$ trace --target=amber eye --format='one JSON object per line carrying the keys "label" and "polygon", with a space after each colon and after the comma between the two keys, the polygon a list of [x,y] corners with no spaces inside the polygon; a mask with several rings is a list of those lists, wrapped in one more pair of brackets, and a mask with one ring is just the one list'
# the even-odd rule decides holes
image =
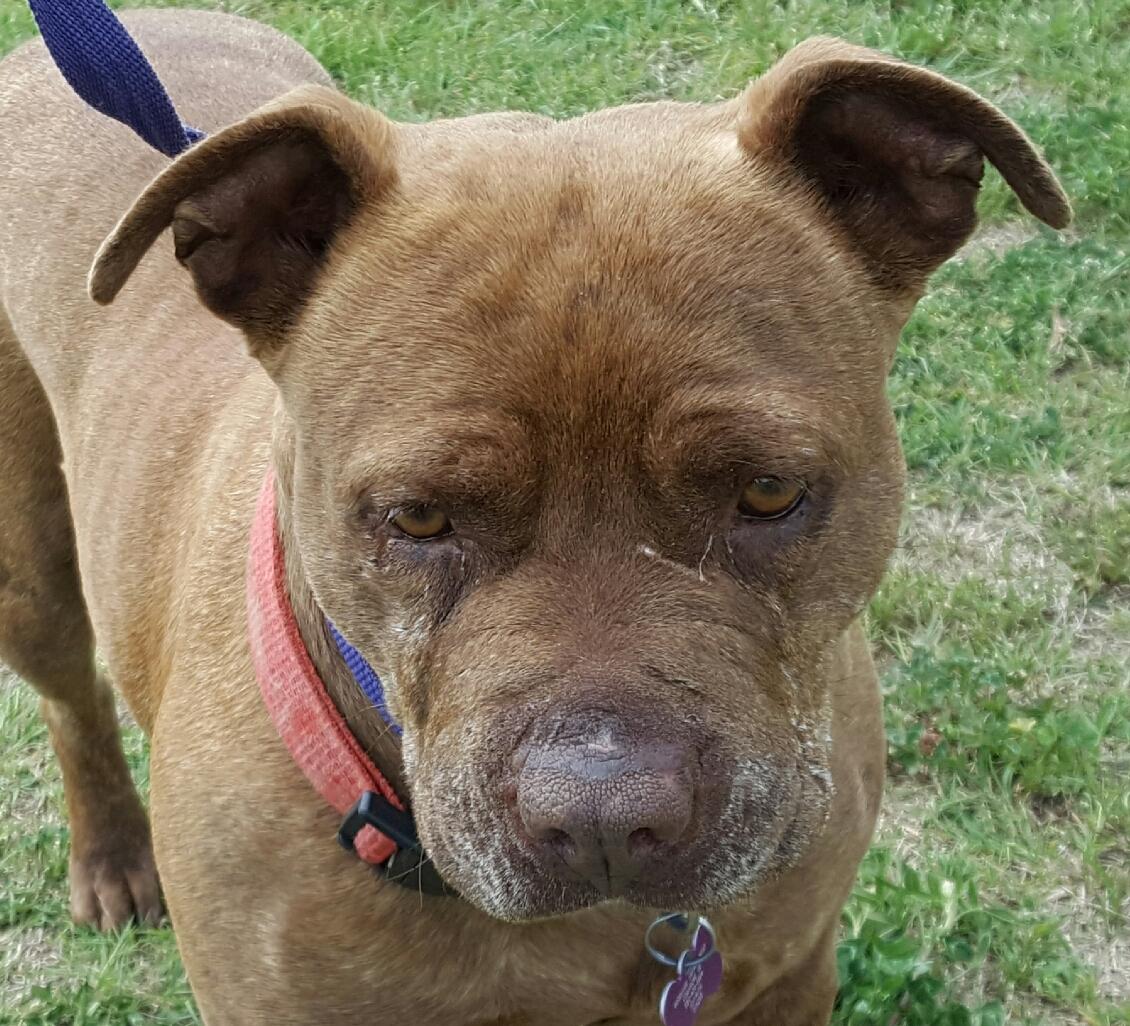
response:
{"label": "amber eye", "polygon": [[391,518],[392,525],[409,537],[420,540],[437,538],[450,532],[451,524],[446,514],[436,507],[420,507],[401,511]]}
{"label": "amber eye", "polygon": [[744,516],[766,520],[781,517],[792,511],[799,503],[806,491],[802,482],[771,477],[760,477],[755,479],[744,489],[739,502],[739,510]]}

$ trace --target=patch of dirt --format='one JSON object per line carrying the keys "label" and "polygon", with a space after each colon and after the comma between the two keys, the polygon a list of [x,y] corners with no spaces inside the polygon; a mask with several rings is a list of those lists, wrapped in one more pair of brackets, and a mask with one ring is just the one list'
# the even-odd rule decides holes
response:
{"label": "patch of dirt", "polygon": [[1110,589],[1101,605],[1090,605],[1085,608],[1075,625],[1074,648],[1079,655],[1086,658],[1107,658],[1130,665],[1130,588],[1117,587]]}
{"label": "patch of dirt", "polygon": [[876,839],[892,846],[897,857],[915,866],[921,866],[923,853],[930,852],[930,857],[936,857],[938,853],[938,838],[925,839],[924,823],[928,815],[936,806],[938,795],[932,787],[899,780],[888,780],[882,801],[879,821],[876,830]]}
{"label": "patch of dirt", "polygon": [[1017,992],[1008,1003],[1009,1017],[1006,1021],[1012,1024],[1038,1024],[1038,1026],[1094,1026],[1095,1020],[1087,1018],[1076,1012],[1058,1007],[1054,1007],[1027,994]]}
{"label": "patch of dirt", "polygon": [[1022,481],[1003,487],[992,504],[971,515],[959,511],[916,506],[911,494],[911,510],[891,565],[930,574],[949,586],[970,578],[979,578],[989,589],[1002,597],[1011,594],[1043,604],[1043,616],[1072,651],[1069,664],[1052,686],[1053,693],[1074,697],[1093,685],[1087,666],[1097,659],[1130,664],[1130,587],[1115,586],[1102,593],[1101,600],[1089,602],[1079,587],[1074,571],[1044,536],[1040,510],[1048,501],[1034,486]]}
{"label": "patch of dirt", "polygon": [[1067,820],[1078,823],[1078,817],[1074,811],[1070,801],[1065,795],[1051,795],[1033,794],[1028,796],[1027,803],[1032,814],[1036,821],[1042,824]]}
{"label": "patch of dirt", "polygon": [[1064,887],[1053,893],[1050,903],[1052,909],[1063,916],[1063,927],[1066,938],[1079,958],[1093,969],[1096,975],[1099,994],[1107,1001],[1117,1004],[1130,1001],[1130,900],[1122,910],[1122,921],[1120,925],[1111,925],[1099,909],[1094,908],[1085,888],[1079,883],[1071,887]]}
{"label": "patch of dirt", "polygon": [[1016,490],[1000,496],[998,502],[970,516],[954,510],[913,507],[892,564],[930,573],[946,583],[955,584],[970,576],[980,577],[1004,594],[1008,591],[1048,601],[1051,620],[1065,625],[1077,615],[1074,572],[1044,540],[1040,526],[1028,514],[1035,499]]}
{"label": "patch of dirt", "polygon": [[[999,258],[1011,250],[1024,245],[1039,237],[1040,231],[1034,219],[1028,219],[985,226],[978,230],[952,259],[960,261],[986,254]],[[1068,242],[1074,241],[1078,236],[1069,229],[1061,233],[1061,237]]]}
{"label": "patch of dirt", "polygon": [[986,253],[999,258],[1010,250],[1018,247],[1038,237],[1038,231],[1032,223],[1018,221],[997,225],[987,226],[976,232],[954,257],[955,260],[965,260],[971,257]]}
{"label": "patch of dirt", "polygon": [[682,93],[687,85],[701,77],[703,70],[702,63],[686,54],[676,51],[668,41],[664,40],[650,58],[647,65],[653,86],[645,92],[648,98],[662,99]]}
{"label": "patch of dirt", "polygon": [[27,994],[33,986],[42,985],[47,982],[50,973],[46,971],[58,966],[62,959],[61,950],[53,931],[41,928],[0,931],[0,1010],[13,1005],[16,998]]}

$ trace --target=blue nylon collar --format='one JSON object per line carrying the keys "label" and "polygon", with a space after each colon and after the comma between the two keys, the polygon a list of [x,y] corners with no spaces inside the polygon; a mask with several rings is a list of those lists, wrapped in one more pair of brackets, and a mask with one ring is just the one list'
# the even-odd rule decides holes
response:
{"label": "blue nylon collar", "polygon": [[381,681],[376,673],[365,659],[345,638],[331,621],[327,618],[326,623],[339,653],[349,669],[355,681],[376,709],[384,721],[396,736],[401,736],[402,729],[388,709]]}
{"label": "blue nylon collar", "polygon": [[204,137],[204,133],[182,122],[160,80],[135,41],[103,0],[27,0],[48,50],[64,78],[81,99],[98,111],[127,125],[152,147],[173,158]]}

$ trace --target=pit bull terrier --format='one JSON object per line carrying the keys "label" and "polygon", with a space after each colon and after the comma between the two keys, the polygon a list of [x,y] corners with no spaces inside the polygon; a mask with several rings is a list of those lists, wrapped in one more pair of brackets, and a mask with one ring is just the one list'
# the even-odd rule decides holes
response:
{"label": "pit bull terrier", "polygon": [[[876,678],[859,620],[895,544],[905,474],[884,384],[898,337],[928,277],[970,234],[985,159],[1038,219],[1061,228],[1071,211],[1053,175],[1016,124],[971,91],[937,74],[831,38],[806,41],[730,101],[628,105],[565,121],[515,112],[402,125],[343,96],[308,53],[270,28],[222,14],[159,10],[126,18],[188,122],[210,134],[171,163],[73,97],[37,42],[0,64],[0,656],[37,689],[63,773],[71,830],[70,882],[74,919],[106,929],[162,915],[157,869],[191,983],[207,1025],[655,1026],[659,993],[673,975],[644,950],[646,926],[667,909],[709,915],[726,965],[721,987],[700,1012],[701,1026],[823,1026],[834,1004],[836,923],[876,820],[885,751]],[[410,814],[445,894],[400,886],[333,842],[342,816],[308,780],[295,743],[369,759]],[[275,558],[289,649],[331,701],[322,733],[263,701],[277,654],[247,600],[257,509]],[[111,679],[151,739],[151,831],[122,756]],[[335,631],[381,681],[389,724],[359,687]]]}

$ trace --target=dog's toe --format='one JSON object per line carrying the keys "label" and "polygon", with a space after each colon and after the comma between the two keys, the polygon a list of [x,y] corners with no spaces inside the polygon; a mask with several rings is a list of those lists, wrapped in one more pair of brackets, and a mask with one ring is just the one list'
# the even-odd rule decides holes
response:
{"label": "dog's toe", "polygon": [[121,852],[72,858],[70,872],[71,910],[74,922],[105,931],[121,928],[132,921],[147,925],[158,925],[164,917],[157,873],[150,848],[147,843],[143,848],[128,854]]}

